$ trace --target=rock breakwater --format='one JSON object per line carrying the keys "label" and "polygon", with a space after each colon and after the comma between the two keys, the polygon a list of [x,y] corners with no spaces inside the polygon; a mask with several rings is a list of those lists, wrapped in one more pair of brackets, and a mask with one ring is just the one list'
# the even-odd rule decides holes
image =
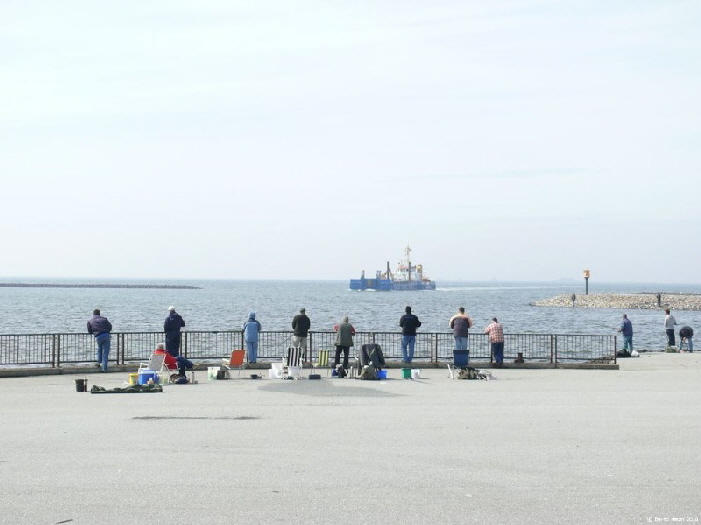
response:
{"label": "rock breakwater", "polygon": [[200,289],[200,287],[187,285],[146,284],[140,284],[96,283],[92,284],[88,283],[0,283],[0,288],[118,288],[141,289]]}
{"label": "rock breakwater", "polygon": [[591,308],[651,309],[660,309],[669,308],[675,310],[701,310],[701,294],[660,293],[659,305],[657,294],[649,293],[640,293],[636,294],[602,294],[576,295],[573,303],[571,294],[564,294],[531,303],[533,306],[544,307]]}

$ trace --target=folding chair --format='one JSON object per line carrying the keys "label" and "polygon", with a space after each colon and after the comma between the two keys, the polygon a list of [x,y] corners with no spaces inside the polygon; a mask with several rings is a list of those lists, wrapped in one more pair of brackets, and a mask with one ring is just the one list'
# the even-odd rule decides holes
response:
{"label": "folding chair", "polygon": [[156,373],[159,379],[159,384],[167,384],[170,380],[170,371],[165,363],[165,355],[162,353],[155,353],[150,356],[148,363],[140,363],[137,373],[148,370]]}
{"label": "folding chair", "polygon": [[301,367],[301,361],[303,349],[300,347],[288,347],[287,352],[286,366],[292,366]]}
{"label": "folding chair", "polygon": [[362,345],[357,357],[358,369],[358,376],[360,377],[365,366],[368,365],[374,368],[376,372],[382,369],[386,364],[380,345],[375,343],[370,343]]}
{"label": "folding chair", "polygon": [[330,354],[329,350],[320,350],[319,352],[318,359],[316,363],[312,363],[312,368],[326,368],[326,374],[328,378],[330,368],[329,365],[329,354]]}
{"label": "folding chair", "polygon": [[245,359],[245,350],[243,349],[232,350],[231,356],[229,360],[223,359],[222,364],[223,369],[225,369],[227,377],[229,377],[229,372],[234,370],[238,370],[238,374],[240,378],[241,370],[245,369],[246,366],[244,361]]}
{"label": "folding chair", "polygon": [[[288,347],[287,352],[287,358],[284,362],[288,377],[293,377],[298,378],[301,371],[302,366],[301,362],[303,350],[301,347]],[[294,375],[289,372],[291,372],[290,368],[300,369],[295,371]]]}
{"label": "folding chair", "polygon": [[358,372],[362,371],[362,370],[365,365],[371,364],[368,348],[369,345],[366,344],[361,346],[356,357],[356,364]]}
{"label": "folding chair", "polygon": [[386,364],[380,345],[376,343],[371,343],[362,345],[362,352],[368,356],[368,361],[378,370],[380,370],[386,366]]}
{"label": "folding chair", "polygon": [[140,363],[138,371],[144,370],[148,370],[158,372],[164,368],[164,364],[165,354],[152,354],[149,358],[148,363]]}

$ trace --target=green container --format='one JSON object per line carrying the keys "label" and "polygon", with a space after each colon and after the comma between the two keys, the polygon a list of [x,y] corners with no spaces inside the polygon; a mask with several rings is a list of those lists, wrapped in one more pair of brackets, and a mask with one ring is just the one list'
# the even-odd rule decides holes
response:
{"label": "green container", "polygon": [[411,369],[407,368],[403,368],[402,371],[402,377],[405,379],[411,379]]}

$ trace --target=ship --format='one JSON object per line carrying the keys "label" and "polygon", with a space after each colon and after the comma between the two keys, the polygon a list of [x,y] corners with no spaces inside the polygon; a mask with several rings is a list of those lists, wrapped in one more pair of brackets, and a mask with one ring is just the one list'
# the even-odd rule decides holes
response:
{"label": "ship", "polygon": [[366,278],[364,269],[360,279],[350,279],[350,289],[362,291],[366,290],[379,291],[405,291],[428,290],[435,290],[436,286],[434,281],[430,279],[424,272],[421,264],[413,265],[410,257],[411,249],[407,244],[405,251],[405,259],[399,262],[397,268],[393,274],[390,270],[390,264],[388,261],[385,273],[378,269],[374,278]]}

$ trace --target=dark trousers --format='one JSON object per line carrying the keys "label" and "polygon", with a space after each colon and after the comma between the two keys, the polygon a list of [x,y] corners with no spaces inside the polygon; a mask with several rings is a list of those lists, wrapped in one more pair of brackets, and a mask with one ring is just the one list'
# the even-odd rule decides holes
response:
{"label": "dark trousers", "polygon": [[666,329],[667,338],[668,342],[668,346],[675,346],[675,333],[674,329]]}
{"label": "dark trousers", "polygon": [[186,369],[193,369],[193,362],[181,356],[177,356],[177,358],[176,358],[179,374],[179,375],[184,376],[185,374]]}
{"label": "dark trousers", "polygon": [[343,361],[343,365],[344,369],[348,369],[349,346],[336,345],[335,358],[334,366],[338,365],[340,360],[341,350],[344,354]]}
{"label": "dark trousers", "polygon": [[165,346],[167,351],[174,357],[178,357],[179,353],[181,335],[180,331],[176,333],[165,333]]}
{"label": "dark trousers", "polygon": [[503,364],[503,356],[504,342],[495,342],[491,344],[491,349],[494,359],[497,364]]}

